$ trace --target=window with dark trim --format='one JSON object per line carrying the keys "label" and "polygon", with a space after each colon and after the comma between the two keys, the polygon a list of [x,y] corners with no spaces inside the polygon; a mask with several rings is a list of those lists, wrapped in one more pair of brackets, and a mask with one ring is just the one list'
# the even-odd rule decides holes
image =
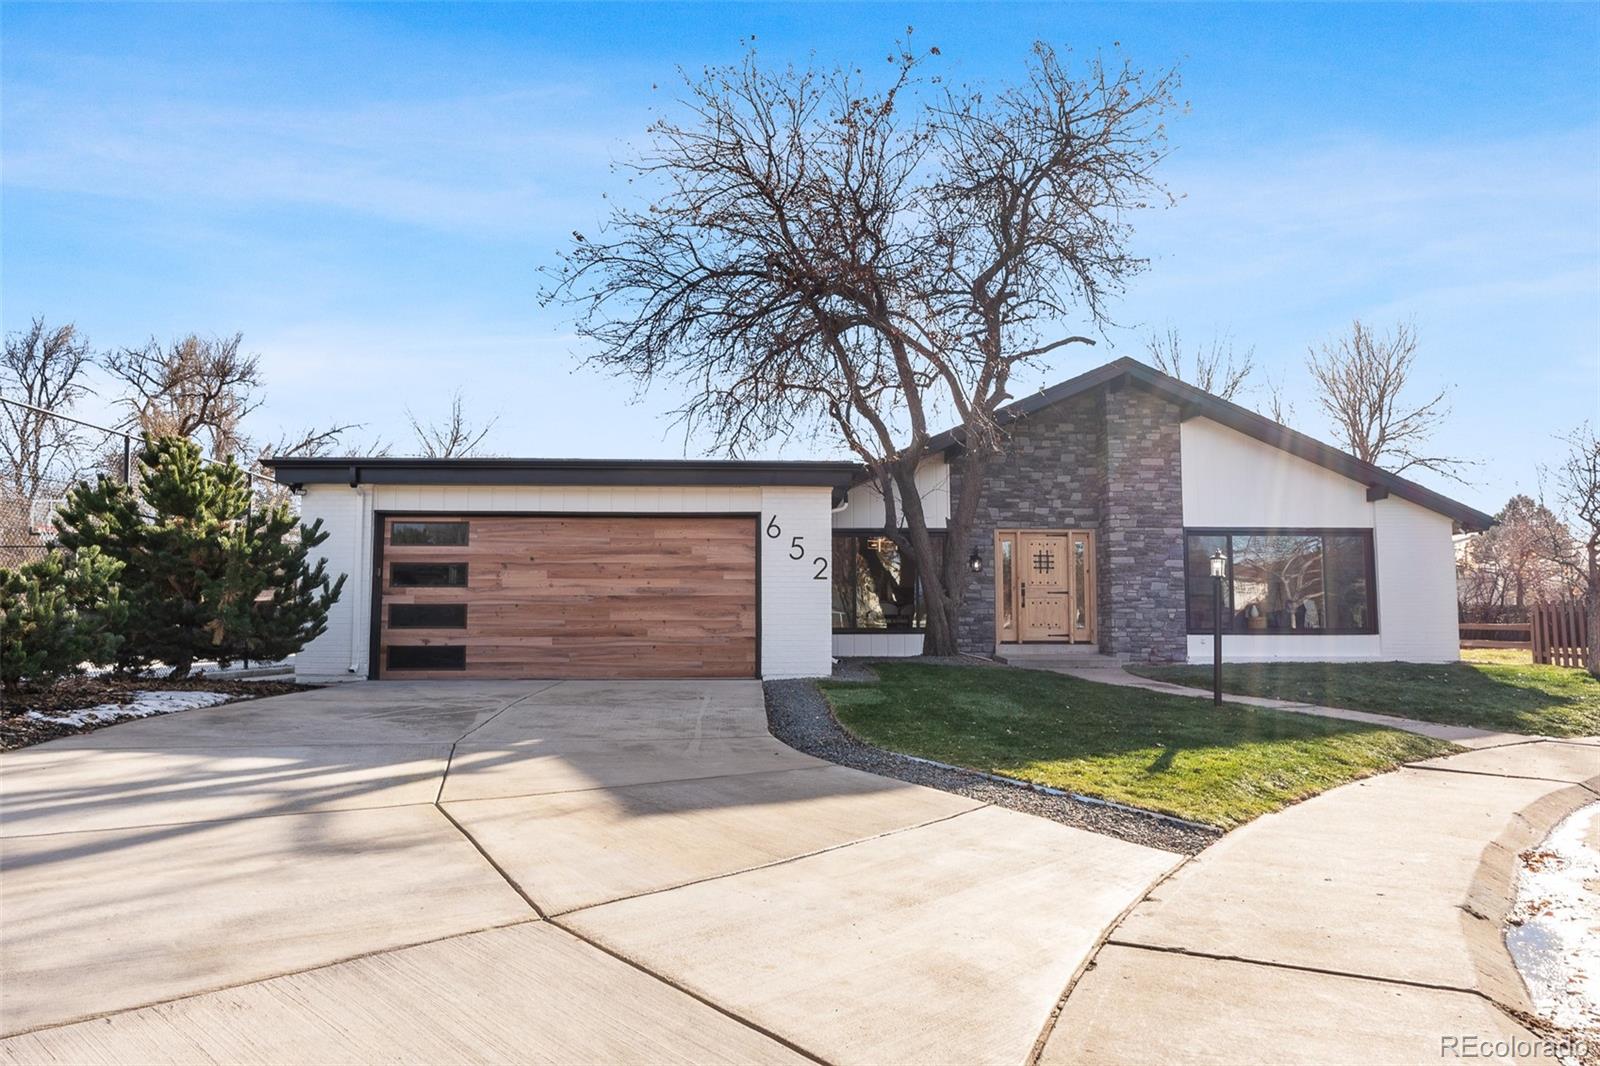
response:
{"label": "window with dark trim", "polygon": [[465,647],[457,645],[390,645],[387,649],[387,670],[464,670],[466,666]]}
{"label": "window with dark trim", "polygon": [[1185,559],[1187,588],[1186,607],[1188,633],[1204,634],[1213,632],[1213,580],[1210,576],[1210,557],[1220,549],[1228,558],[1228,576],[1223,583],[1223,632],[1257,635],[1374,634],[1377,630],[1375,571],[1371,530],[1305,529],[1276,530],[1264,529],[1216,530],[1186,530]]}
{"label": "window with dark trim", "polygon": [[468,545],[469,523],[464,521],[393,521],[390,527],[390,544],[397,546],[464,546]]}
{"label": "window with dark trim", "polygon": [[[926,614],[922,581],[914,559],[881,533],[851,532],[833,535],[832,598],[832,628],[835,633],[914,631],[926,629]],[[935,548],[942,552],[943,534],[935,534]]]}
{"label": "window with dark trim", "polygon": [[390,587],[463,587],[467,585],[467,563],[399,562],[390,563]]}
{"label": "window with dark trim", "polygon": [[389,604],[388,624],[390,628],[465,628],[467,624],[467,606],[463,604]]}

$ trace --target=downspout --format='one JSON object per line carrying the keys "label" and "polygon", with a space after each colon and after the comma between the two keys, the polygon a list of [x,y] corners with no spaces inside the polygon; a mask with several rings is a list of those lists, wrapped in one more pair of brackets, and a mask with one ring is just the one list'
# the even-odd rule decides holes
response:
{"label": "downspout", "polygon": [[[369,600],[372,594],[372,564],[371,498],[369,489],[360,485],[360,469],[353,465],[350,469],[350,487],[356,492],[360,511],[358,551],[358,572],[362,577]],[[367,672],[361,669],[361,656],[368,643],[362,611],[357,609],[358,604],[352,603],[351,648],[348,671],[351,675],[364,676]],[[371,605],[369,601],[366,615],[370,616]]]}

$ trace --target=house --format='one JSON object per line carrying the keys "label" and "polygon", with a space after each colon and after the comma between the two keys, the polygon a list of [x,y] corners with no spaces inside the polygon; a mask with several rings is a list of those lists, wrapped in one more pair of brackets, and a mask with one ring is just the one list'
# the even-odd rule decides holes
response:
{"label": "house", "polygon": [[[329,570],[353,575],[324,632],[297,657],[297,675],[309,681],[348,677],[797,677],[827,674],[835,655],[915,655],[921,648],[921,581],[883,531],[883,501],[858,464],[835,462],[643,461],[282,457],[274,461],[276,479],[302,493],[303,517],[323,520]],[[1129,359],[1120,359],[1007,406],[1000,414],[1010,447],[988,472],[973,533],[975,559],[958,640],[965,651],[1006,656],[1073,645],[1139,661],[1209,661],[1214,608],[1208,559],[1220,550],[1229,562],[1223,605],[1227,655],[1231,659],[1452,661],[1457,653],[1453,533],[1487,528],[1491,517]],[[942,529],[962,473],[960,433],[941,434],[917,478],[930,525]]]}

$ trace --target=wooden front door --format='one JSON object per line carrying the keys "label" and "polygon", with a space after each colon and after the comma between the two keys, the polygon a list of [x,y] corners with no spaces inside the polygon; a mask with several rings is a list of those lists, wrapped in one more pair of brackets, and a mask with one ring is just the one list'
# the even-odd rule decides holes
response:
{"label": "wooden front door", "polygon": [[1070,641],[1071,589],[1069,562],[1069,537],[1064,534],[1033,534],[1022,534],[1019,540],[1019,600],[1021,641]]}
{"label": "wooden front door", "polygon": [[757,530],[752,517],[661,516],[386,516],[379,573],[378,675],[385,678],[750,678],[757,674]]}
{"label": "wooden front door", "polygon": [[998,643],[1032,642],[1093,642],[1096,638],[1096,606],[1094,564],[1094,532],[1085,530],[998,531],[996,551],[996,638]]}

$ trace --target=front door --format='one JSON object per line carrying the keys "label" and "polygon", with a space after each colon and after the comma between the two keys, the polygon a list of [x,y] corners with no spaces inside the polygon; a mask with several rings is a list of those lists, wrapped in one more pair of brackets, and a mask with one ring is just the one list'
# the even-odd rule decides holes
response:
{"label": "front door", "polygon": [[1067,534],[1029,533],[1019,537],[1020,557],[1019,598],[1022,641],[1065,641],[1071,639],[1071,586]]}
{"label": "front door", "polygon": [[1094,642],[1095,633],[1094,533],[1086,530],[1001,530],[996,534],[996,642]]}

